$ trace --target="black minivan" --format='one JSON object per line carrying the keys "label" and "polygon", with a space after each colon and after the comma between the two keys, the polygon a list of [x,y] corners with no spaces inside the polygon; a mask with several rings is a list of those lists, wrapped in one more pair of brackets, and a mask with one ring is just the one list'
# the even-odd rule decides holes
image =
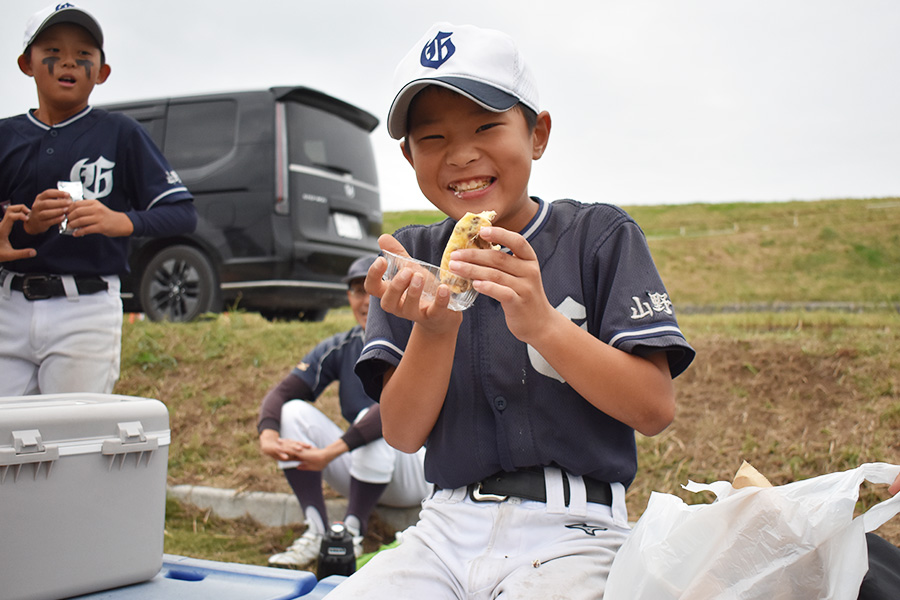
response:
{"label": "black minivan", "polygon": [[352,261],[364,254],[378,252],[377,239],[381,233],[382,217],[375,161],[370,136],[379,120],[366,111],[321,92],[303,87],[275,87],[265,90],[136,101],[100,107],[127,114],[143,125],[192,193],[199,216],[195,234],[156,238],[135,238],[131,240],[130,273],[122,274],[122,294],[125,311],[145,313],[152,320],[188,321],[204,313],[236,307],[259,312],[267,318],[321,320],[330,308],[346,304],[346,285],[340,281]]}

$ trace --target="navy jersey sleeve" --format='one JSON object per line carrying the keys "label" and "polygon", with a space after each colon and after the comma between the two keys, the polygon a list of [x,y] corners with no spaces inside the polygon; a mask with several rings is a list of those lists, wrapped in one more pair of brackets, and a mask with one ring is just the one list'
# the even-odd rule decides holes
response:
{"label": "navy jersey sleeve", "polygon": [[294,375],[293,370],[277,385],[268,392],[262,401],[258,421],[258,433],[269,428],[280,432],[280,421],[282,408],[285,403],[292,400],[309,400],[313,399],[311,390],[302,379]]}
{"label": "navy jersey sleeve", "polygon": [[[194,232],[197,222],[197,216],[190,193],[144,129],[135,122],[133,127],[123,127],[123,134],[126,138],[124,145],[125,170],[130,184],[129,197],[131,208],[126,213],[133,223],[135,236],[152,236],[171,235]],[[123,114],[115,116],[127,119]]]}
{"label": "navy jersey sleeve", "polygon": [[292,370],[292,375],[304,382],[311,392],[311,396],[307,400],[314,402],[331,382],[340,380],[340,367],[341,333],[318,343]]}
{"label": "navy jersey sleeve", "polygon": [[591,253],[596,260],[593,273],[596,277],[597,302],[593,306],[593,321],[599,324],[599,337],[610,345],[627,352],[644,356],[659,351],[666,351],[672,376],[680,374],[693,360],[694,352],[685,340],[676,320],[673,304],[656,268],[644,236],[638,225],[629,218],[614,228],[609,235],[600,239],[596,249]]}
{"label": "navy jersey sleeve", "polygon": [[405,343],[411,331],[412,323],[390,315],[382,310],[376,298],[370,302],[366,331],[366,342],[354,370],[362,383],[367,396],[378,402],[381,396],[383,377],[391,369],[397,366],[405,351]]}

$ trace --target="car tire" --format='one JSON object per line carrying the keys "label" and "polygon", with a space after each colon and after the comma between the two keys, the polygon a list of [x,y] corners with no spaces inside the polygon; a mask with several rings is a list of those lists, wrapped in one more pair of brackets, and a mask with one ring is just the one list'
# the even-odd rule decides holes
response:
{"label": "car tire", "polygon": [[139,292],[141,306],[147,317],[153,321],[188,322],[205,313],[221,311],[221,296],[216,272],[211,262],[203,252],[191,246],[177,245],[163,249],[148,262],[141,277]]}

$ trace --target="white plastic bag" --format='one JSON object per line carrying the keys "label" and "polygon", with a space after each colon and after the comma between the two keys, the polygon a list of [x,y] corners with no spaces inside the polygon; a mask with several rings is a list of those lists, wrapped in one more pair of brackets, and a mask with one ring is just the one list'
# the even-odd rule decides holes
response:
{"label": "white plastic bag", "polygon": [[691,482],[683,488],[693,492],[712,491],[718,498],[711,504],[688,505],[676,496],[652,492],[647,508],[616,557],[608,579],[604,600],[665,600],[674,599],[797,600],[810,599],[857,600],[861,582],[868,569],[865,533],[876,529],[900,511],[900,494],[884,501],[854,519],[853,514],[862,481],[889,485],[900,473],[900,466],[871,462],[849,471],[834,473],[771,488],[749,487],[735,490],[729,481],[721,481],[706,485]]}

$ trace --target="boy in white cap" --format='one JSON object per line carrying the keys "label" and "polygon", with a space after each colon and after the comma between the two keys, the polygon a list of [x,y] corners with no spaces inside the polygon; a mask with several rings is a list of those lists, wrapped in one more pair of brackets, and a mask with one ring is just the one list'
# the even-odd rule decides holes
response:
{"label": "boy in white cap", "polygon": [[328,598],[601,598],[613,557],[629,532],[624,495],[637,470],[635,431],[655,436],[673,420],[675,402],[672,380],[693,360],[694,352],[683,337],[639,226],[616,206],[562,200],[548,202],[527,193],[531,166],[546,150],[551,126],[550,114],[540,109],[536,84],[514,41],[496,30],[440,23],[432,27],[401,62],[387,125],[414,171],[421,190],[449,219],[433,225],[407,227],[380,239],[382,249],[438,264],[454,225],[466,212],[496,211],[492,226],[481,230],[481,238],[503,250],[458,250],[451,256],[450,271],[472,281],[479,296],[465,313],[448,309],[450,290],[443,284],[432,302],[422,298],[422,276],[406,270],[383,282],[387,262],[380,257],[369,270],[366,287],[381,303],[371,305],[364,348],[356,369],[370,396],[380,401],[384,436],[394,447],[410,453],[427,443],[426,476],[439,490],[424,503],[418,524],[406,531],[398,548],[381,553],[335,590]]}
{"label": "boy in white cap", "polygon": [[27,207],[26,218],[13,222],[8,240],[13,248],[34,248],[36,254],[0,265],[0,396],[73,392],[111,392],[120,372],[122,309],[118,274],[127,271],[128,236],[169,235],[194,231],[197,218],[191,196],[142,127],[131,118],[91,107],[88,100],[95,86],[104,83],[112,72],[103,52],[103,32],[97,20],[85,10],[70,2],[55,4],[33,15],[26,26],[22,55],[17,58],[20,70],[35,81],[39,106],[22,115],[0,120],[0,202]]}

